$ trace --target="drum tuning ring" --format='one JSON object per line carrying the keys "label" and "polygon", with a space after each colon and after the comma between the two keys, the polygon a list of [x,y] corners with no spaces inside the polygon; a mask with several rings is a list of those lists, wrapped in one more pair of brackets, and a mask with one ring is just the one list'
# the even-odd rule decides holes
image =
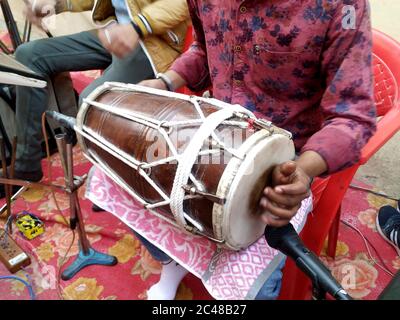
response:
{"label": "drum tuning ring", "polygon": [[213,194],[201,191],[197,189],[194,186],[184,185],[183,184],[182,188],[191,195],[198,195],[217,204],[222,205],[224,205],[226,201],[226,199],[225,198],[221,198]]}
{"label": "drum tuning ring", "polygon": [[137,171],[143,170],[143,171],[146,175],[150,176],[152,172],[151,167],[145,168],[142,167],[147,164],[143,162],[141,163],[137,166]]}
{"label": "drum tuning ring", "polygon": [[166,135],[170,135],[172,133],[173,129],[173,127],[171,126],[165,126],[166,123],[168,123],[168,121],[161,121],[156,129],[160,131],[162,127],[162,129],[168,134]]}

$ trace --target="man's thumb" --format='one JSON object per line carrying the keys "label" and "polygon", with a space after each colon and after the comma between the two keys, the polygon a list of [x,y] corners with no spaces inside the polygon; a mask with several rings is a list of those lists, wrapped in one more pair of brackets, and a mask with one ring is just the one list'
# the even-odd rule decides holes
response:
{"label": "man's thumb", "polygon": [[281,165],[281,174],[287,177],[290,177],[296,170],[297,164],[293,161],[289,161],[282,164]]}

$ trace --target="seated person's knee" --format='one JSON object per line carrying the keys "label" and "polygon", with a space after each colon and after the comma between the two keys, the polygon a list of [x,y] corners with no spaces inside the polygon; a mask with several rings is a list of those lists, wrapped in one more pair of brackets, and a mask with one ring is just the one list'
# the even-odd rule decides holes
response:
{"label": "seated person's knee", "polygon": [[42,66],[40,64],[39,58],[43,55],[44,51],[42,48],[44,41],[42,40],[31,41],[33,42],[24,43],[18,47],[15,53],[15,57],[17,61],[32,69],[37,72],[41,72],[44,71]]}

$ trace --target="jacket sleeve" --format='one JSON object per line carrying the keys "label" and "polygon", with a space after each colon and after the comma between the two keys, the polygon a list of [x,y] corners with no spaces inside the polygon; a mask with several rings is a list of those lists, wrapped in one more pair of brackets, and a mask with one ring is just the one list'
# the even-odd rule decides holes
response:
{"label": "jacket sleeve", "polygon": [[95,1],[93,0],[56,0],[56,12],[59,13],[67,11],[76,12],[87,11],[92,9]]}
{"label": "jacket sleeve", "polygon": [[151,34],[159,35],[164,34],[169,30],[188,20],[189,16],[188,8],[185,0],[157,0],[141,9],[141,12],[133,17],[134,22],[140,27],[144,36]]}
{"label": "jacket sleeve", "polygon": [[210,87],[211,81],[208,64],[205,35],[196,4],[195,0],[189,0],[188,2],[193,28],[193,36],[194,40],[189,49],[180,56],[174,63],[170,69],[173,70],[179,74],[186,82],[189,89],[195,92],[204,90]]}
{"label": "jacket sleeve", "polygon": [[[339,4],[327,34],[327,44],[322,55],[322,67],[321,71],[326,80],[326,90],[320,104],[324,118],[324,122],[322,128],[312,136],[302,148],[302,152],[309,150],[319,153],[328,164],[328,173],[333,173],[350,166],[358,161],[363,147],[376,130],[376,110],[373,97],[372,47],[372,36],[368,2],[364,0],[351,0],[344,4]],[[346,14],[353,14],[353,20],[346,20]]]}

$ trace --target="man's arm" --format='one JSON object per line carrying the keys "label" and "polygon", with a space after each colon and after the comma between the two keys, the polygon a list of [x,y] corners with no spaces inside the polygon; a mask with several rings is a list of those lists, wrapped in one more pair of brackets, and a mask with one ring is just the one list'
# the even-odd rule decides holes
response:
{"label": "man's arm", "polygon": [[[171,74],[175,73],[179,78],[183,79],[186,85],[193,91],[201,91],[208,88],[211,84],[206,49],[205,35],[196,3],[194,0],[188,0],[188,5],[193,27],[193,42],[189,50],[182,54],[174,63],[171,68]],[[176,80],[174,76],[172,80]]]}
{"label": "man's arm", "polygon": [[325,119],[322,129],[313,135],[302,148],[300,157],[294,162],[287,162],[276,167],[273,172],[272,185],[266,188],[259,203],[264,210],[262,218],[267,224],[277,227],[287,224],[299,209],[302,200],[310,195],[310,184],[313,178],[322,174],[336,172],[356,162],[359,158],[361,150],[375,130],[375,106],[373,100],[372,73],[371,62],[371,30],[368,6],[365,0],[354,0],[338,6],[327,35],[327,41],[323,55],[322,68],[322,74],[326,77],[327,90],[321,102],[321,106]]}
{"label": "man's arm", "polygon": [[366,0],[353,0],[339,5],[327,35],[327,43],[322,58],[322,73],[325,77],[327,88],[320,105],[325,119],[322,129],[314,134],[302,148],[301,152],[313,151],[319,154],[327,163],[327,173],[333,173],[343,169],[357,162],[360,156],[362,148],[373,134],[376,128],[376,110],[373,98],[372,45],[372,36],[368,4]]}
{"label": "man's arm", "polygon": [[168,31],[188,20],[189,16],[185,0],[159,0],[146,5],[141,11],[135,15],[131,15],[133,24],[114,24],[104,29],[98,31],[99,38],[103,46],[110,52],[120,58],[124,58],[136,48],[139,43],[139,37],[143,39],[152,34],[164,34]]}
{"label": "man's arm", "polygon": [[[196,1],[188,0],[188,5],[193,27],[193,32],[194,40],[189,50],[183,53],[173,64],[170,69],[165,74],[172,82],[174,90],[176,90],[186,85],[193,91],[200,91],[209,87],[211,84],[209,73],[206,50],[205,37],[201,20],[199,16],[198,9],[196,5]],[[165,84],[162,80],[159,79],[155,80],[147,80],[138,84],[164,90],[167,89]]]}

